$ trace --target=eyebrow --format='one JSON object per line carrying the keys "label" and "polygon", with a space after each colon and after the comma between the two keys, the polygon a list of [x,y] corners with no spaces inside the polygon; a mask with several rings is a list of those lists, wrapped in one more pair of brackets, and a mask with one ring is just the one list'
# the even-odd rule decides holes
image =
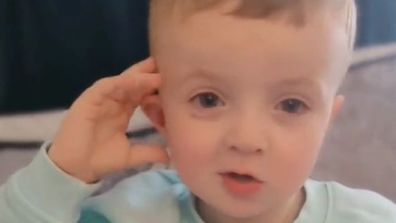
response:
{"label": "eyebrow", "polygon": [[[267,82],[265,85],[269,91],[276,91],[280,89],[288,89],[293,90],[297,89],[312,90],[318,96],[322,98],[324,95],[323,88],[321,84],[318,80],[313,79],[304,77],[295,77],[297,78],[284,79]],[[224,80],[213,72],[200,68],[188,72],[185,76],[181,78],[180,85],[181,87],[190,82],[201,80],[208,81],[214,81],[219,82],[224,84]]]}
{"label": "eyebrow", "polygon": [[305,85],[313,86],[317,86],[319,84],[318,82],[308,78],[295,78],[293,79],[289,79],[277,81],[277,83],[276,84],[284,86],[307,86]]}
{"label": "eyebrow", "polygon": [[313,90],[318,96],[323,97],[323,88],[320,82],[313,79],[307,78],[297,78],[293,79],[281,80],[271,84],[271,90],[275,89],[273,88],[280,89],[290,89],[288,88],[296,89]]}
{"label": "eyebrow", "polygon": [[216,75],[214,73],[204,69],[200,68],[201,69],[198,69],[190,71],[181,79],[180,84],[182,86],[184,86],[186,83],[198,80],[216,81],[221,82],[221,79]]}

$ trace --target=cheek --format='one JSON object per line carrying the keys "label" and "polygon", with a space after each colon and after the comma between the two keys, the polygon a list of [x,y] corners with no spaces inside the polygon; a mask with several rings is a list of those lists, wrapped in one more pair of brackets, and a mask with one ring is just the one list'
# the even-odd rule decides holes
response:
{"label": "cheek", "polygon": [[216,167],[217,153],[218,144],[216,134],[212,129],[187,117],[175,113],[171,116],[169,116],[166,134],[166,138],[169,146],[172,165],[174,166],[182,180],[194,193],[199,193],[204,183]]}
{"label": "cheek", "polygon": [[184,113],[170,110],[166,115],[166,134],[165,136],[170,149],[172,162],[180,169],[186,168],[189,169],[193,169],[193,167],[199,166],[213,162],[212,160],[216,158],[216,148],[218,148],[218,138],[215,130],[202,121],[196,120],[185,114]]}
{"label": "cheek", "polygon": [[289,137],[285,138],[280,138],[277,140],[278,144],[276,145],[277,149],[274,153],[271,162],[273,171],[272,174],[277,185],[281,188],[289,193],[291,193],[297,188],[301,187],[310,175],[317,159],[324,136],[324,127],[318,128],[314,128],[308,125],[305,127],[298,130],[300,131],[293,131],[294,134],[289,133]]}

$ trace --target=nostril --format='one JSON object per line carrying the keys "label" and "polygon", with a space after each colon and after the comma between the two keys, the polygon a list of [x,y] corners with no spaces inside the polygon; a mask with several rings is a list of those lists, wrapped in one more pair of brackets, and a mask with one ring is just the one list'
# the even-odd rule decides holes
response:
{"label": "nostril", "polygon": [[262,148],[246,146],[232,146],[229,148],[233,151],[245,153],[252,153],[261,154],[263,153],[263,149]]}

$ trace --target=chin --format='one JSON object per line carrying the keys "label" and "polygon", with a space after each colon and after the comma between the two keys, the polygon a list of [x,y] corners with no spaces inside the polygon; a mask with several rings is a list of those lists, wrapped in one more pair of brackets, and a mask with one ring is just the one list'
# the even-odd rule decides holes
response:
{"label": "chin", "polygon": [[265,210],[264,204],[258,205],[260,204],[255,204],[244,202],[240,202],[236,203],[232,203],[234,204],[229,203],[220,207],[217,209],[225,215],[235,219],[250,219],[262,215]]}
{"label": "chin", "polygon": [[230,213],[232,213],[231,215],[229,214],[230,217],[238,219],[248,219],[256,217],[262,214],[263,210],[254,210],[250,209],[252,210],[238,210],[240,211],[233,210],[235,211]]}

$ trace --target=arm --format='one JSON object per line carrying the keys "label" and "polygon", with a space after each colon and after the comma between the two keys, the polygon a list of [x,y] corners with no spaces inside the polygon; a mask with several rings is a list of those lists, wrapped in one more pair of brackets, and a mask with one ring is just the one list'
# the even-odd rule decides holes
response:
{"label": "arm", "polygon": [[105,176],[115,172],[124,170],[148,163],[157,162],[169,162],[166,152],[159,147],[142,145],[130,143],[125,133],[130,117],[145,97],[153,97],[152,93],[160,86],[160,78],[158,74],[152,73],[156,70],[154,60],[149,59],[133,66],[120,75],[100,80],[82,94],[73,104],[47,153],[46,146],[40,152],[30,165],[14,174],[0,190],[0,222],[14,223],[27,222],[59,222],[66,223],[77,222],[82,202],[96,190],[101,179]]}
{"label": "arm", "polygon": [[77,207],[81,206],[82,202],[92,194],[100,185],[100,183],[94,184],[87,184],[66,174],[57,167],[54,164],[48,157],[46,151],[47,143],[40,150],[32,162],[26,167],[15,173],[0,189],[0,222],[14,223],[27,222],[31,223],[54,222],[77,222],[80,213]]}

